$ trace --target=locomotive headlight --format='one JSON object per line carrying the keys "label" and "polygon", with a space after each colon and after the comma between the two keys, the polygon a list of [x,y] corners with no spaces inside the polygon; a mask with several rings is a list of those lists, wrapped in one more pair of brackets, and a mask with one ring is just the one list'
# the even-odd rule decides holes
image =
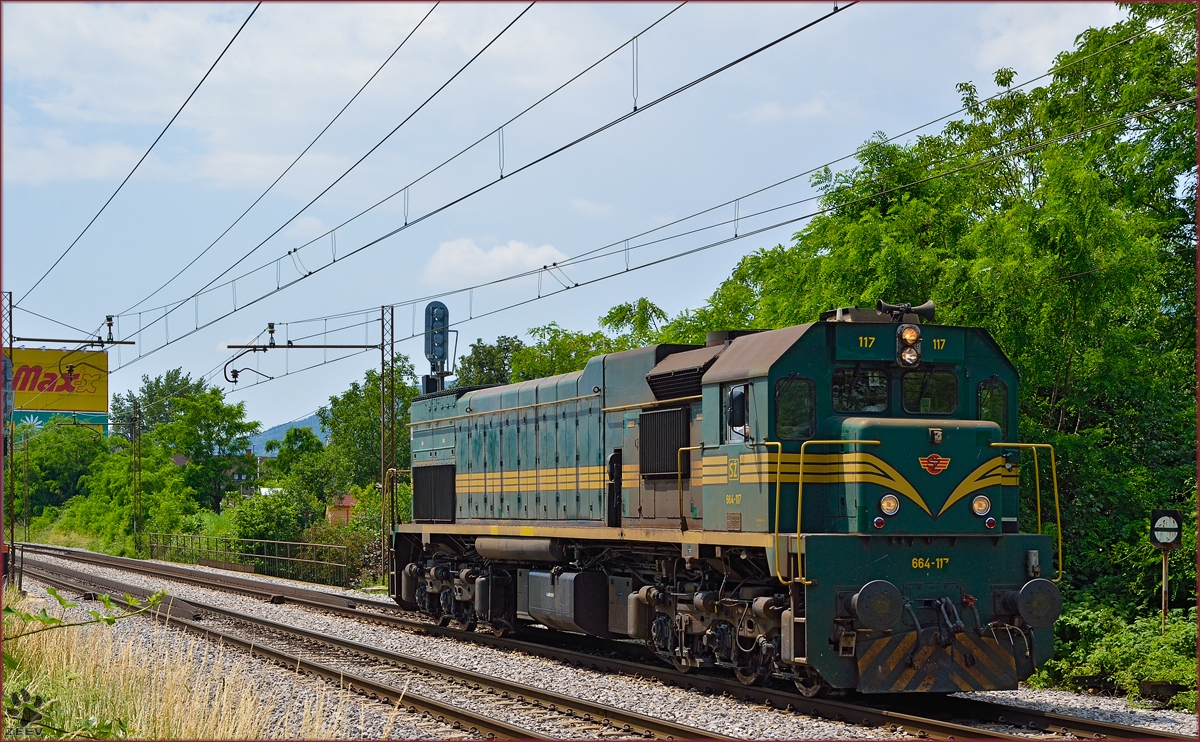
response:
{"label": "locomotive headlight", "polygon": [[922,338],[918,328],[912,325],[907,325],[901,330],[900,335],[902,341],[908,345],[913,345]]}
{"label": "locomotive headlight", "polygon": [[902,349],[899,353],[899,359],[902,364],[908,366],[914,366],[918,364],[920,360],[920,355],[916,348],[910,346]]}
{"label": "locomotive headlight", "polygon": [[986,515],[990,512],[991,506],[990,499],[984,495],[978,495],[973,498],[971,506],[973,511],[976,515],[981,517]]}
{"label": "locomotive headlight", "polygon": [[885,515],[891,516],[895,515],[898,511],[900,504],[899,498],[895,494],[887,493],[881,499],[880,504],[880,508]]}

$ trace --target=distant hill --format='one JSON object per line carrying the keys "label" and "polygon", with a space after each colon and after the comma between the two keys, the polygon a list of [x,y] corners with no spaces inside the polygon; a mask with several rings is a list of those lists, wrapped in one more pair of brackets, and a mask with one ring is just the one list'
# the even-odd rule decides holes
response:
{"label": "distant hill", "polygon": [[321,425],[318,417],[314,414],[306,418],[276,426],[250,438],[255,456],[262,456],[267,455],[265,449],[266,443],[271,440],[282,440],[290,428],[307,427],[319,438],[324,442],[327,434]]}

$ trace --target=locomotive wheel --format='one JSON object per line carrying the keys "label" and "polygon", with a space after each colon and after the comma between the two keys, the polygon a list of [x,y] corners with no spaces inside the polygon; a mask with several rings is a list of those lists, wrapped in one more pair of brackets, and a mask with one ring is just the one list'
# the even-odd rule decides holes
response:
{"label": "locomotive wheel", "polygon": [[492,632],[495,637],[502,638],[506,636],[510,636],[514,631],[510,628],[494,624],[492,627]]}
{"label": "locomotive wheel", "polygon": [[440,627],[446,627],[450,625],[451,619],[450,615],[443,614],[442,616],[438,617],[437,625]]}
{"label": "locomotive wheel", "polygon": [[824,679],[816,675],[803,678],[796,678],[794,682],[797,689],[802,696],[809,698],[818,698],[826,696],[832,688]]}
{"label": "locomotive wheel", "polygon": [[736,677],[743,685],[750,686],[760,686],[764,684],[768,676],[767,674],[759,674],[755,668],[735,668],[734,673]]}
{"label": "locomotive wheel", "polygon": [[462,630],[466,632],[474,632],[477,627],[477,620],[473,617],[463,622],[462,623]]}
{"label": "locomotive wheel", "polygon": [[695,668],[685,663],[678,658],[672,657],[671,663],[678,672],[685,674],[693,672]]}

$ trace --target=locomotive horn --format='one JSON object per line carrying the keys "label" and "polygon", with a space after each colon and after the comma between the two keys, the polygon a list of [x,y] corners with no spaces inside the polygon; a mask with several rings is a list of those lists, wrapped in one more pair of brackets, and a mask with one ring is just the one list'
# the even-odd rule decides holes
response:
{"label": "locomotive horn", "polygon": [[912,313],[916,314],[926,320],[926,321],[933,322],[935,317],[935,306],[933,301],[929,300],[923,304],[911,308]]}

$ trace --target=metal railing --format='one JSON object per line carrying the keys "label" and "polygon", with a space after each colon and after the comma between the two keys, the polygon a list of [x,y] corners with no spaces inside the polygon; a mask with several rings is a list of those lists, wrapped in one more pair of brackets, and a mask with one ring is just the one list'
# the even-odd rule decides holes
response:
{"label": "metal railing", "polygon": [[349,585],[349,555],[347,546],[218,537],[188,534],[147,533],[150,559],[230,569],[302,581],[345,587]]}

